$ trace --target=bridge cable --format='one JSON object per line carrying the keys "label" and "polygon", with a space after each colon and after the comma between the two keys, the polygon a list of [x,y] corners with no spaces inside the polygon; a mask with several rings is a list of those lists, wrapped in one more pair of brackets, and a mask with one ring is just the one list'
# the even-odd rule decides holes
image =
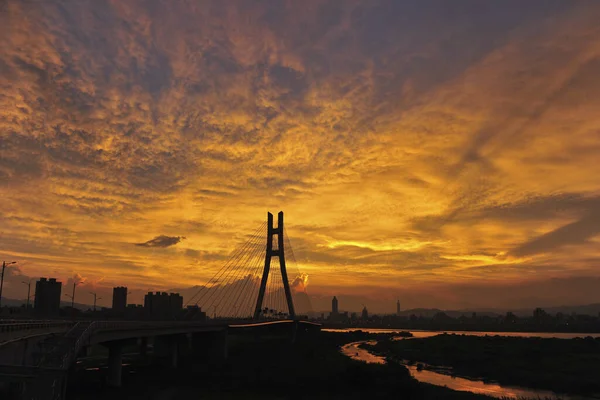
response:
{"label": "bridge cable", "polygon": [[283,280],[280,269],[279,272],[276,277],[276,290],[275,295],[276,301],[276,305],[278,312],[279,316],[284,313],[285,305],[283,299],[285,291],[283,285]]}
{"label": "bridge cable", "polygon": [[255,260],[260,257],[261,254],[264,254],[264,244],[256,247],[246,258],[244,262],[245,266],[240,271],[236,277],[233,285],[236,285],[235,289],[232,285],[231,289],[227,294],[223,294],[228,298],[225,299],[224,308],[229,307],[233,307],[235,301],[241,296],[242,286],[241,282],[247,277],[249,272],[256,269],[255,265],[256,261]]}
{"label": "bridge cable", "polygon": [[262,274],[264,270],[264,264],[265,254],[258,260],[257,273],[258,278],[250,288],[249,297],[248,295],[247,300],[246,307],[250,307],[250,315],[253,316],[256,303],[257,300],[261,282],[260,281]]}
{"label": "bridge cable", "polygon": [[[220,276],[220,280],[222,283],[215,288],[206,300],[204,304],[209,307],[213,307],[219,296],[225,293],[229,289],[228,285],[231,281],[231,278],[237,273],[235,268],[241,258],[247,256],[251,249],[256,247],[256,240],[259,236],[262,229],[263,229],[262,224],[259,229],[255,231],[251,237],[242,248],[242,250],[236,254],[228,264],[227,270],[223,271]],[[216,306],[215,308],[215,315],[216,313]]]}
{"label": "bridge cable", "polygon": [[270,276],[270,285],[269,290],[270,292],[269,301],[271,317],[273,316],[273,311],[277,311],[275,310],[277,306],[275,302],[276,292],[277,272],[275,271],[279,271],[279,267],[278,269],[273,270]]}
{"label": "bridge cable", "polygon": [[228,310],[228,301],[231,294],[234,290],[241,275],[242,279],[245,271],[244,266],[257,250],[255,244],[242,255],[232,267],[227,279],[220,294],[221,297],[214,300],[219,302],[217,306],[219,309],[222,316],[226,315]]}
{"label": "bridge cable", "polygon": [[256,243],[256,239],[260,239],[260,235],[255,235],[254,239],[250,246],[247,246],[247,250],[236,259],[224,280],[225,282],[221,288],[221,292],[216,296],[212,297],[211,307],[216,305],[216,309],[220,310],[220,315],[226,315],[229,310],[226,308],[229,303],[230,297],[235,290],[236,284],[240,279],[244,272],[244,268],[238,268],[240,264],[244,264],[248,259],[252,258],[254,254],[261,251],[260,244]]}
{"label": "bridge cable", "polygon": [[[234,303],[234,307],[237,307],[237,311],[234,312],[234,317],[238,316],[242,310],[242,305],[245,305],[245,298],[244,298],[247,294],[249,289],[247,284],[253,284],[255,280],[255,273],[257,268],[256,264],[260,265],[264,258],[264,251],[260,251],[257,256],[250,257],[247,263],[247,267],[244,273],[245,273],[243,285],[239,291]],[[263,255],[263,257],[260,256]],[[244,297],[241,296],[244,295]]]}
{"label": "bridge cable", "polygon": [[[249,251],[241,261],[241,267],[230,285],[228,291],[223,293],[224,300],[221,308],[223,316],[224,315],[232,311],[231,308],[237,306],[237,300],[241,295],[248,276],[255,268],[252,262],[255,258],[264,252],[264,251],[259,244],[253,251]],[[233,313],[229,314],[233,316]]]}
{"label": "bridge cable", "polygon": [[[288,274],[288,278],[292,293],[296,292],[296,298],[299,298],[298,293],[305,293],[305,298],[307,302],[308,310],[304,310],[307,312],[313,312],[312,303],[306,287],[304,284],[304,275],[300,269],[297,262],[291,241],[288,234],[284,226],[284,228],[286,243],[287,248],[289,248],[289,253],[291,257],[291,265],[293,270],[296,276],[293,280]],[[303,291],[296,291],[291,287],[294,280],[299,277],[302,281],[303,287]],[[298,304],[299,307],[302,304]],[[296,310],[297,312],[300,310]]]}
{"label": "bridge cable", "polygon": [[[228,259],[224,264],[219,270],[218,272],[214,274],[208,282],[204,285],[186,302],[186,306],[191,304],[195,300],[197,296],[210,288],[211,283],[214,285],[218,280],[223,271],[227,268],[232,259],[237,255],[237,253],[241,252],[244,246],[244,245],[239,248],[235,248]],[[199,299],[195,302],[196,306],[200,301]]]}
{"label": "bridge cable", "polygon": [[[248,244],[250,241],[249,239],[247,242],[232,251],[230,258],[226,261],[219,271],[204,285],[197,292],[186,304],[187,305],[191,304],[195,300],[195,304],[197,305],[202,302],[207,295],[215,288],[215,285],[230,266],[233,261],[246,249]],[[264,222],[255,232],[260,232],[263,228]]]}
{"label": "bridge cable", "polygon": [[249,310],[249,316],[253,316],[254,310],[256,303],[257,299],[258,291],[260,287],[260,281],[264,267],[264,259],[265,257],[263,252],[262,256],[258,257],[254,275],[256,278],[249,282],[248,292],[244,294],[243,305],[244,310]]}
{"label": "bridge cable", "polygon": [[[245,243],[233,250],[229,258],[217,273],[211,278],[207,284],[203,287],[189,300],[187,304],[191,304],[191,303],[197,295],[201,293],[204,289],[210,287],[208,286],[212,281],[213,286],[223,274],[225,271],[238,256],[243,253],[246,248],[247,244],[252,240],[250,239]],[[263,223],[255,232],[259,232],[263,227],[262,225],[266,225]],[[252,237],[254,234],[254,231],[250,236]],[[196,301],[196,305],[197,303],[200,301]]]}

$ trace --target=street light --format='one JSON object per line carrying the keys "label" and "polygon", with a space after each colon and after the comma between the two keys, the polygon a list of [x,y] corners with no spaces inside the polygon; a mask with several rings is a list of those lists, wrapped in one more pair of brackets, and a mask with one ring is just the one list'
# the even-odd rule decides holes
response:
{"label": "street light", "polygon": [[72,295],[66,294],[65,292],[65,296],[70,297],[72,301],[72,305],[71,306],[72,310],[74,310],[74,304],[75,294],[75,290],[76,286],[81,282],[75,282],[74,280],[73,285]]}
{"label": "street light", "polygon": [[97,294],[94,292],[88,292],[94,296],[93,310],[95,313],[96,309],[96,302],[97,300],[101,300],[102,299],[101,297],[97,297]]}
{"label": "street light", "polygon": [[24,281],[22,281],[22,283],[28,286],[27,303],[26,308],[27,312],[29,310],[30,300],[30,293],[31,283],[32,279],[31,278],[28,282]]}
{"label": "street light", "polygon": [[10,262],[3,261],[2,265],[2,269],[0,281],[0,313],[1,311],[1,307],[2,307],[1,303],[2,297],[2,291],[4,278],[5,270],[6,266],[13,264],[16,264],[16,261]]}

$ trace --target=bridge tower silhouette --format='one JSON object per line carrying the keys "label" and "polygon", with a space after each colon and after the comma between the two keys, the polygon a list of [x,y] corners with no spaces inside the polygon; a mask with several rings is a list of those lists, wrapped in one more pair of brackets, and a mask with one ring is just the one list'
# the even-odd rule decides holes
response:
{"label": "bridge tower silhouette", "polygon": [[[284,224],[284,213],[279,211],[275,227],[274,215],[269,212],[266,220],[252,232],[239,233],[245,240],[235,248],[219,270],[206,283],[199,285],[195,294],[186,300],[189,315],[203,311],[210,319],[279,319],[296,318],[299,309],[308,312],[313,310],[306,290],[307,276],[299,271],[292,246]],[[275,267],[278,262],[279,268]]]}
{"label": "bridge tower silhouette", "polygon": [[[273,225],[273,215],[268,211],[267,232],[267,240],[264,267],[259,291],[253,318],[257,319],[260,317],[271,264],[271,259],[276,256],[279,261],[280,269],[288,310],[289,316],[295,318],[295,311],[286,268],[284,238],[284,215],[282,210],[278,214],[278,221],[276,229]],[[273,247],[275,234],[277,237],[277,244],[276,248]]]}

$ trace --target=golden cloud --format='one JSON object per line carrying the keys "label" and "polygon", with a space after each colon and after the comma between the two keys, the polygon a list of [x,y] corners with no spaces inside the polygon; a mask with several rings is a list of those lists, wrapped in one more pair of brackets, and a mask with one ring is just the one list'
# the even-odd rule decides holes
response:
{"label": "golden cloud", "polygon": [[[519,7],[501,4],[483,7],[475,2],[456,2],[457,14],[450,18],[441,7],[385,1],[312,1],[305,3],[112,1],[72,2],[67,9],[52,1],[28,3],[8,0],[0,12],[0,164],[2,254],[28,259],[32,275],[44,274],[48,268],[65,278],[78,271],[89,277],[107,276],[103,284],[126,284],[133,287],[182,287],[206,282],[234,249],[264,220],[266,210],[284,210],[300,267],[311,275],[311,290],[328,287],[353,288],[364,284],[401,287],[416,283],[526,280],[534,269],[544,276],[593,274],[599,257],[594,249],[600,210],[598,84],[595,73],[600,62],[599,5],[573,2],[551,10],[535,0]],[[185,238],[174,246],[130,246],[154,238]]]}

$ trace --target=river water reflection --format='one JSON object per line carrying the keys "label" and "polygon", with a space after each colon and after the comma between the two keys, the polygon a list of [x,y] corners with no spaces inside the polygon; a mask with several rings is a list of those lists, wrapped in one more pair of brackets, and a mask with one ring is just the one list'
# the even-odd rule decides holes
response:
{"label": "river water reflection", "polygon": [[[471,392],[497,398],[542,398],[568,400],[594,400],[594,398],[574,395],[559,394],[549,391],[502,385],[501,384],[474,379],[468,379],[449,375],[452,369],[447,369],[448,373],[443,373],[425,369],[418,369],[416,365],[411,365],[405,364],[414,378],[421,382],[441,386],[445,386],[453,390]],[[377,341],[360,341],[344,345],[341,350],[343,354],[353,359],[369,363],[386,364],[385,358],[371,353],[368,351],[359,347],[362,343],[375,344]],[[377,333],[382,333],[381,330]]]}
{"label": "river water reflection", "polygon": [[591,337],[596,338],[600,337],[600,333],[562,333],[528,332],[505,332],[483,331],[431,331],[413,330],[391,329],[354,328],[346,328],[342,329],[322,329],[322,331],[333,332],[348,332],[361,331],[369,333],[392,333],[404,331],[410,331],[414,338],[425,338],[439,335],[444,333],[473,336],[494,336],[517,337],[533,337],[548,338],[569,339]]}

